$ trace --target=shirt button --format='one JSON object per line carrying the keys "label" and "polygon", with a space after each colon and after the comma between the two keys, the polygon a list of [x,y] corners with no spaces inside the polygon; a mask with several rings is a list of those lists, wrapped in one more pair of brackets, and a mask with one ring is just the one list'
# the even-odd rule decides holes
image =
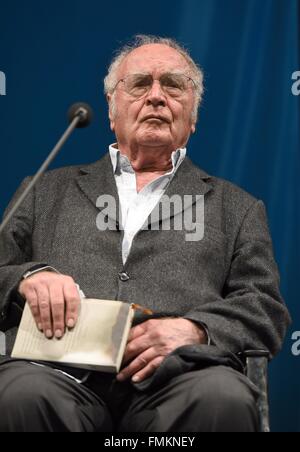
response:
{"label": "shirt button", "polygon": [[125,282],[129,280],[130,278],[127,272],[120,272],[119,275],[119,279],[123,282]]}

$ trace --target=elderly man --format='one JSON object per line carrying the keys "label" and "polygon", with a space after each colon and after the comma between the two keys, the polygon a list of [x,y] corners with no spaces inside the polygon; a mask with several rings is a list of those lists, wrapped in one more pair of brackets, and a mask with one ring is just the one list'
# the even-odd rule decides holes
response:
{"label": "elderly man", "polygon": [[[186,145],[196,126],[197,112],[203,90],[202,73],[185,50],[172,40],[140,35],[132,46],[125,46],[113,62],[105,81],[111,127],[118,141],[101,160],[88,166],[64,168],[47,173],[0,238],[1,329],[6,330],[18,325],[25,301],[29,304],[38,328],[49,338],[62,338],[66,328],[75,328],[80,302],[76,282],[89,298],[118,299],[143,305],[155,311],[152,318],[140,315],[130,333],[121,372],[116,376],[65,369],[20,361],[5,361],[0,367],[0,431],[134,431],[155,432],[257,431],[256,389],[243,374],[235,355],[246,349],[268,349],[273,357],[279,350],[290,318],[279,293],[277,272],[263,204],[230,183],[208,175],[186,158]],[[163,228],[164,220],[185,214],[186,205],[175,212],[163,213],[156,228],[143,226],[163,195],[193,199],[188,207],[197,215],[203,195],[205,208],[204,236],[197,240],[187,240],[185,228]],[[97,201],[103,195],[113,196],[122,215],[109,211],[106,230],[96,228],[100,213]]]}

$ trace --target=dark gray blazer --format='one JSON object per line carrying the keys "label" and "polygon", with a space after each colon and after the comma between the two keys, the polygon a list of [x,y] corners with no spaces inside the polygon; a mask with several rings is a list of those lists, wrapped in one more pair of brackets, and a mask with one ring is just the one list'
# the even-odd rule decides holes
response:
{"label": "dark gray blazer", "polygon": [[[268,229],[264,205],[245,192],[228,182],[208,175],[186,158],[166,191],[167,195],[205,195],[205,232],[203,241],[189,242],[185,240],[186,231],[142,230],[135,237],[129,258],[123,268],[121,253],[122,231],[118,230],[118,219],[112,213],[109,219],[115,230],[99,231],[96,226],[96,220],[99,210],[95,204],[99,195],[110,194],[119,202],[109,153],[99,161],[83,167],[68,167],[46,173],[33,192],[27,199],[0,239],[0,330],[7,330],[17,325],[22,311],[23,301],[16,293],[16,289],[24,273],[36,265],[43,263],[51,265],[64,274],[71,275],[88,297],[115,299],[141,304],[159,313],[181,316],[207,325],[213,343],[221,348],[235,353],[247,349],[268,349],[273,356],[281,347],[289,320],[289,316],[279,292],[279,280],[277,268],[273,258],[272,245]],[[121,272],[127,272],[129,279],[119,277]],[[28,182],[27,178],[19,190],[23,190]]]}

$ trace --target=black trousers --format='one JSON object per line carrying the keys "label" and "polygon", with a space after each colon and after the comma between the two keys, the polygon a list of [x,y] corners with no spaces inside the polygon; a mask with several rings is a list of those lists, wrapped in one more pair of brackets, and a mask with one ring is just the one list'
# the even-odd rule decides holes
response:
{"label": "black trousers", "polygon": [[111,375],[93,374],[86,384],[81,384],[49,367],[40,367],[21,361],[14,361],[0,365],[0,432],[253,432],[258,430],[258,418],[255,401],[257,390],[246,377],[227,367],[211,367],[204,370],[190,372],[174,378],[164,387],[146,394],[137,392],[130,383],[118,383]]}

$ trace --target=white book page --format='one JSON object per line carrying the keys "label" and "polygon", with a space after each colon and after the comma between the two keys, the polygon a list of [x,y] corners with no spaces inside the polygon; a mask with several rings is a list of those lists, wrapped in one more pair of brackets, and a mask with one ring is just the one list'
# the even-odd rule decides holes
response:
{"label": "white book page", "polygon": [[133,308],[128,304],[117,301],[90,299],[83,299],[81,305],[81,309],[77,325],[72,331],[67,330],[63,338],[59,340],[55,338],[48,340],[37,328],[28,305],[26,304],[13,351],[12,357],[34,360],[51,361],[69,364],[73,364],[97,366],[116,366],[117,362],[122,358],[133,316]]}

